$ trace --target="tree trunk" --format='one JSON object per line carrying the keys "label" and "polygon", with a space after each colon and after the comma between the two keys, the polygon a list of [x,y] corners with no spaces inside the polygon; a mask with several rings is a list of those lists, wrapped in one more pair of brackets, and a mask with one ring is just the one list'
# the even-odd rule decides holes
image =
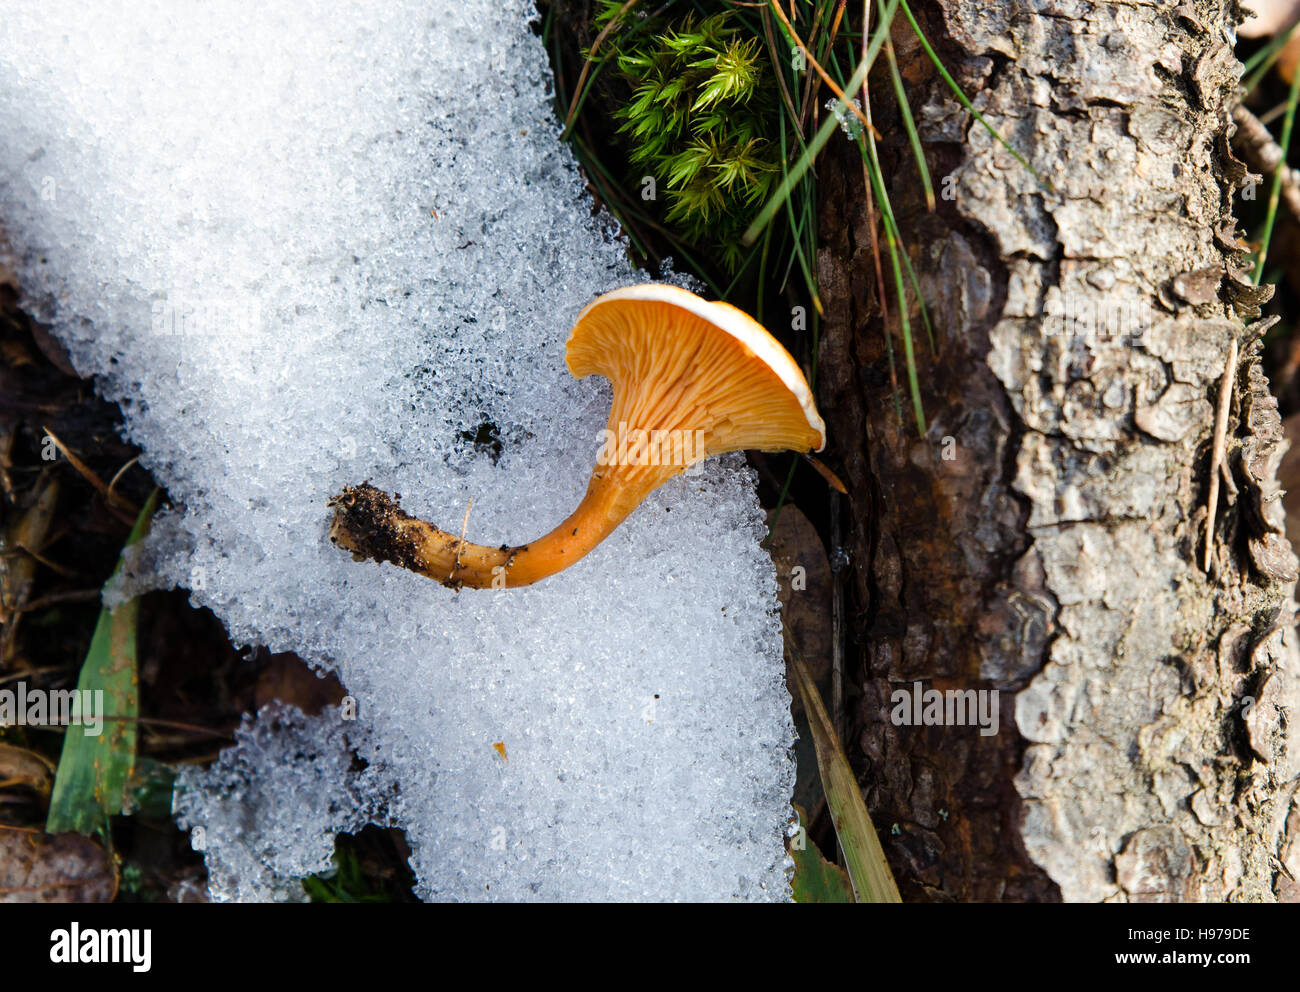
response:
{"label": "tree trunk", "polygon": [[[851,144],[837,142],[818,164],[823,194],[819,275],[826,306],[820,396],[850,490],[845,541],[851,556],[849,657],[861,665],[851,739],[868,803],[906,900],[1296,900],[1300,817],[1294,806],[1300,746],[1287,746],[1285,706],[1300,707],[1300,656],[1291,601],[1297,563],[1285,538],[1275,473],[1283,448],[1277,410],[1258,362],[1259,306],[1267,295],[1235,274],[1247,265],[1231,203],[1246,174],[1227,144],[1240,68],[1231,51],[1236,4],[1219,0],[1154,4],[937,0],[922,24],[976,107],[1054,189],[1045,188],[948,94],[898,18],[894,34],[918,112],[940,203],[930,215],[890,96],[873,101],[891,193],[930,307],[936,344],[917,358],[929,431],[921,437],[891,383],[885,331],[900,352],[895,301],[881,320],[861,164]],[[976,726],[904,726],[891,720],[893,694],[919,680],[925,689],[1000,689],[1000,731],[985,737]],[[1232,341],[1238,343],[1210,566],[1203,568],[1216,407]],[[873,93],[887,94],[888,79],[873,78]]]}

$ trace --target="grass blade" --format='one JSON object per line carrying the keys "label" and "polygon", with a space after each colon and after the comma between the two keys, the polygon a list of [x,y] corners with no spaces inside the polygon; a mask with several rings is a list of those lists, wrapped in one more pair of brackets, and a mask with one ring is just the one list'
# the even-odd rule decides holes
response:
{"label": "grass blade", "polygon": [[[924,296],[901,235],[901,231],[893,214],[892,205],[884,191],[883,179],[880,175],[878,160],[873,164],[874,146],[871,152],[867,151],[865,135],[859,134],[858,141],[865,165],[870,173],[873,169],[878,180],[872,187],[880,191],[878,197],[883,197],[881,208],[887,224],[891,225],[897,242],[902,246],[901,259],[909,281],[914,291],[931,350],[934,351],[934,336]],[[928,168],[914,124],[909,128],[913,150],[923,182],[928,187],[930,182]],[[907,106],[905,92],[900,88],[895,91],[904,113],[910,117],[910,110]],[[927,192],[928,207],[934,210],[933,191],[930,187]],[[887,46],[887,52],[892,53],[892,43]],[[898,81],[900,87],[902,82],[900,75]]]}
{"label": "grass blade", "polygon": [[849,875],[858,902],[900,903],[901,899],[856,780],[817,688],[793,644],[787,639],[791,663],[802,697],[814,742],[820,774]]}
{"label": "grass blade", "polygon": [[[71,831],[90,835],[107,826],[108,817],[121,812],[127,785],[134,767],[139,703],[136,644],[139,600],[133,599],[113,609],[102,609],[77,683],[78,698],[87,699],[86,692],[101,692],[103,721],[98,736],[87,733],[91,728],[74,724],[67,727],[45,827],[48,833]],[[126,542],[128,547],[146,535],[160,495],[156,489],[142,510]]]}
{"label": "grass blade", "polygon": [[1248,60],[1243,67],[1243,88],[1248,93],[1254,89],[1277,60],[1282,50],[1300,25],[1294,24],[1284,32],[1278,35]]}
{"label": "grass blade", "polygon": [[928,208],[932,213],[936,208],[935,196],[930,174],[921,142],[910,107],[892,41],[887,41],[885,47],[893,87],[905,129],[907,133],[920,176]]}
{"label": "grass blade", "polygon": [[[823,313],[823,307],[814,277],[804,249],[805,231],[804,223],[796,217],[792,200],[787,197],[784,201],[793,245],[794,255],[799,264],[815,310],[819,315]],[[784,132],[782,128],[781,139],[781,150],[782,162],[786,162],[786,149]],[[811,205],[811,196],[801,197],[802,204],[806,207]],[[815,243],[810,250],[815,252]],[[804,220],[810,219],[806,215]]]}
{"label": "grass blade", "polygon": [[953,93],[965,107],[988,132],[1001,145],[1048,191],[1056,193],[1055,187],[1040,175],[1020,153],[996,131],[993,127],[973,105],[953,78],[934,51],[912,13],[906,0],[897,0],[915,35],[938,72]]}
{"label": "grass blade", "polygon": [[1253,280],[1258,286],[1262,276],[1279,203],[1283,173],[1287,167],[1289,148],[1297,105],[1300,94],[1300,69],[1294,73],[1291,83],[1283,126],[1279,142],[1281,155],[1273,174],[1269,201],[1255,269],[1253,275]]}
{"label": "grass blade", "polygon": [[[920,301],[921,296],[907,257],[884,184],[874,140],[868,132],[859,137],[860,148],[865,148],[867,169],[876,199],[879,205],[893,272],[898,303],[898,311],[904,346],[904,352],[914,415],[919,434],[925,434],[925,417],[920,392],[906,296],[900,260],[906,262]],[[928,318],[925,324],[929,330]]]}
{"label": "grass blade", "polygon": [[[742,243],[747,246],[752,244],[789,197],[794,187],[811,167],[815,158],[840,124],[838,114],[830,113],[822,124],[800,157],[786,174],[781,183],[742,237]],[[843,91],[845,95],[853,94],[859,89],[888,34],[889,24],[894,12],[901,0],[889,0],[888,17],[876,30],[869,47],[867,57],[861,61]],[[842,111],[848,105],[837,98],[836,102],[837,110]]]}
{"label": "grass blade", "polygon": [[795,903],[851,903],[855,901],[851,884],[844,869],[826,860],[815,844],[807,835],[807,814],[796,804],[795,809],[800,824],[799,843],[791,843],[788,849],[796,866],[792,882],[792,894]]}

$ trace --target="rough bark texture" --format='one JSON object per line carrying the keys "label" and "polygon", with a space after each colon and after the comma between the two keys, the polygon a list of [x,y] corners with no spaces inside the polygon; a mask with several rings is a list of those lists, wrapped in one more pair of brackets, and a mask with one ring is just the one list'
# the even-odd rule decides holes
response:
{"label": "rough bark texture", "polygon": [[[1300,745],[1287,746],[1286,707],[1300,713],[1300,658],[1291,593],[1296,570],[1274,481],[1282,449],[1279,418],[1258,363],[1254,321],[1266,295],[1235,274],[1245,265],[1231,201],[1246,172],[1227,147],[1240,66],[1231,55],[1236,6],[1222,1],[1104,3],[1039,0],[939,0],[924,12],[930,35],[979,109],[1055,189],[1045,189],[974,121],[906,48],[906,28],[894,30],[919,110],[936,184],[950,193],[937,214],[925,214],[904,140],[879,99],[887,175],[935,319],[935,353],[919,348],[929,433],[922,438],[894,404],[858,162],[849,148],[824,157],[820,277],[827,308],[821,368],[822,401],[853,493],[846,539],[853,558],[854,648],[862,666],[856,742],[868,802],[906,899],[1294,900],[1300,867],[1300,813],[1294,812]],[[1000,688],[1001,732],[986,738],[975,728],[892,725],[890,693],[919,679],[928,688]],[[1240,343],[1223,484],[1209,573],[1202,568],[1211,436],[1231,339]]]}

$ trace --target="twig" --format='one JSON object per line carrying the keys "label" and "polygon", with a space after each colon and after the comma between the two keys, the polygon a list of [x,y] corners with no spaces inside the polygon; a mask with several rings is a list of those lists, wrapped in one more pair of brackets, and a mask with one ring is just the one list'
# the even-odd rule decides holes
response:
{"label": "twig", "polygon": [[1240,102],[1233,110],[1234,121],[1239,125],[1233,140],[1234,144],[1243,154],[1249,165],[1266,175],[1273,174],[1276,170],[1281,182],[1281,195],[1293,217],[1300,221],[1300,171],[1285,164],[1283,151],[1263,122]]}
{"label": "twig", "polygon": [[1217,412],[1210,465],[1208,508],[1206,524],[1204,569],[1209,573],[1214,544],[1214,529],[1220,485],[1220,468],[1224,455],[1226,432],[1238,356],[1238,343],[1235,337],[1230,340],[1229,352],[1220,385]]}
{"label": "twig", "polygon": [[101,597],[101,589],[89,589],[50,594],[11,608],[12,612],[19,613],[28,613],[44,609],[62,603],[92,601]]}
{"label": "twig", "polygon": [[32,676],[38,676],[65,670],[63,665],[56,665],[38,668],[34,668],[30,667],[21,671],[0,676],[0,685],[19,680]]}
{"label": "twig", "polygon": [[233,732],[220,730],[199,725],[159,718],[119,716],[106,715],[99,718],[107,722],[133,723],[147,728],[155,726],[184,731],[192,734],[227,739],[233,739]]}
{"label": "twig", "polygon": [[22,551],[34,560],[65,578],[77,578],[78,574],[74,569],[61,565],[38,552],[33,550],[25,545],[18,544]]}
{"label": "twig", "polygon": [[[91,469],[66,447],[60,439],[48,428],[44,428],[44,432],[77,472],[83,476],[105,499],[108,509],[127,523],[133,525],[140,512],[140,508],[134,505],[131,501],[112,491]],[[126,517],[121,511],[125,511],[131,515]]]}

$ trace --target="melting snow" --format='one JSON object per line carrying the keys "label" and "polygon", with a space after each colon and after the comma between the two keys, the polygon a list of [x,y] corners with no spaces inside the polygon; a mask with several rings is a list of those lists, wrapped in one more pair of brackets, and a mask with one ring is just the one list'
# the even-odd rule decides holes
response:
{"label": "melting snow", "polygon": [[[592,208],[551,112],[548,61],[521,0],[162,4],[155,2],[0,2],[0,221],[19,257],[27,306],[67,344],[77,368],[123,407],[130,435],[180,510],[160,517],[151,551],[162,573],[219,614],[235,639],[297,653],[339,673],[359,709],[356,721],[278,710],[249,725],[216,766],[186,775],[177,813],[204,840],[214,899],[288,898],[299,877],[328,863],[333,833],[373,821],[404,827],[425,899],[784,899],[790,891],[782,838],[794,776],[774,577],[750,474],[734,456],[667,485],[586,560],[533,588],[456,593],[390,566],[354,562],[327,542],[328,496],[363,479],[400,494],[407,509],[454,530],[472,499],[468,539],[519,543],[545,533],[581,499],[608,409],[608,385],[571,379],[563,364],[564,339],[576,314],[596,293],[641,280]],[[500,457],[470,439],[494,424]]]}

